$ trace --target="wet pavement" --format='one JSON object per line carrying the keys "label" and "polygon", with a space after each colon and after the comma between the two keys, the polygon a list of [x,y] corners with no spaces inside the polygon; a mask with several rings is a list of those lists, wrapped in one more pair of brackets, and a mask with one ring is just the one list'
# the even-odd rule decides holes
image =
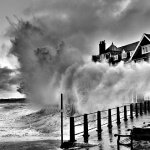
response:
{"label": "wet pavement", "polygon": [[60,142],[59,140],[39,140],[37,141],[26,141],[10,142],[3,142],[1,143],[0,141],[0,150],[62,150],[59,148],[61,143]]}
{"label": "wet pavement", "polygon": [[[30,150],[34,149],[39,150],[60,150],[60,141],[59,139],[51,140],[52,133],[43,134],[35,129],[33,125],[37,125],[35,126],[40,127],[46,128],[44,127],[49,127],[47,121],[51,120],[55,123],[49,115],[41,113],[42,117],[39,119],[38,115],[36,115],[40,113],[33,113],[37,111],[35,110],[31,107],[31,108],[26,104],[1,104],[0,107],[0,132],[1,130],[0,139],[0,149],[7,150]],[[99,140],[98,141],[97,135],[97,131],[93,131],[89,132],[89,143],[98,145],[98,146],[87,148],[83,148],[80,150],[117,150],[117,138],[113,135],[118,133],[121,134],[130,134],[130,132],[126,130],[128,129],[132,129],[134,125],[136,127],[141,127],[144,125],[143,122],[146,124],[150,123],[150,114],[143,114],[143,115],[136,118],[135,116],[133,120],[129,119],[125,123],[122,119],[120,126],[117,126],[116,122],[116,118],[113,114],[116,114],[116,109],[113,109],[112,112],[113,128],[109,131],[107,125],[102,127],[103,130],[101,135],[101,139]],[[27,117],[28,121],[26,125],[22,120],[19,120],[23,116]],[[75,139],[78,141],[76,142],[83,143],[83,136],[81,136]],[[97,125],[95,120],[95,122],[91,122],[91,124],[89,124],[89,129],[94,127]],[[76,127],[76,132],[80,132],[83,131],[83,126],[79,126],[78,130]],[[96,120],[95,119],[96,115],[92,115],[88,116],[89,121],[92,119]],[[55,120],[61,119],[60,118],[60,116],[54,115]],[[103,124],[107,124],[108,120],[107,119],[103,119]],[[123,147],[122,146],[120,150],[125,150],[128,148]],[[58,129],[60,129],[60,126],[56,126],[56,123],[55,125],[57,130]],[[66,140],[70,139],[69,138],[69,133],[67,137],[68,138],[63,138]],[[126,115],[130,116],[130,112],[128,109],[128,114]],[[69,132],[69,128],[67,128],[66,132],[68,133]],[[123,113],[121,113],[121,118],[123,118]],[[28,114],[32,114],[30,119]],[[69,126],[68,122],[66,121],[67,125]],[[82,122],[83,122],[82,116],[81,118]],[[60,136],[58,133],[58,137],[60,138]],[[80,123],[79,121],[75,123]],[[104,114],[107,116],[107,113]]]}
{"label": "wet pavement", "polygon": [[[129,133],[131,132],[126,130],[131,129],[135,126],[136,127],[141,127],[145,125],[146,124],[150,123],[150,115],[148,112],[147,114],[143,114],[142,116],[135,117],[132,119],[129,118],[128,121],[121,120],[121,123],[118,127],[117,125],[114,121],[113,126],[111,130],[109,130],[107,126],[105,126],[101,129],[103,129],[101,136],[101,138],[99,141],[97,135],[97,131],[93,131],[89,133],[89,143],[92,144],[98,144],[98,146],[90,148],[84,148],[81,150],[117,150],[117,137],[114,137],[114,134],[131,134]],[[120,146],[120,150],[127,150],[129,149],[123,146]],[[83,142],[83,138],[81,137],[76,141]]]}

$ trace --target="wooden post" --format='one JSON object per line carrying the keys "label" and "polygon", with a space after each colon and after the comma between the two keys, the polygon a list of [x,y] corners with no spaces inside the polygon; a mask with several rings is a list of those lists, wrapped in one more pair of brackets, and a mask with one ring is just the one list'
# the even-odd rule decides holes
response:
{"label": "wooden post", "polygon": [[102,128],[101,125],[101,112],[99,110],[97,113],[97,127],[98,137],[98,141],[101,137]]}
{"label": "wooden post", "polygon": [[119,107],[117,107],[117,124],[118,126],[121,122],[120,121],[120,114]]}
{"label": "wooden post", "polygon": [[117,150],[120,150],[120,136],[118,136],[117,143]]}
{"label": "wooden post", "polygon": [[147,109],[149,113],[149,101],[147,101]]}
{"label": "wooden post", "polygon": [[130,104],[130,118],[133,119],[133,104]]}
{"label": "wooden post", "polygon": [[138,103],[136,103],[135,106],[135,116],[138,117]]}
{"label": "wooden post", "polygon": [[[133,137],[131,135],[131,150],[133,150]],[[132,133],[131,132],[131,134],[132,134]]]}
{"label": "wooden post", "polygon": [[148,112],[150,112],[150,101],[148,101]]}
{"label": "wooden post", "polygon": [[143,113],[143,105],[144,104],[140,103],[140,115],[144,114]]}
{"label": "wooden post", "polygon": [[124,106],[124,121],[125,121],[129,120],[127,118],[127,106]]}
{"label": "wooden post", "polygon": [[148,101],[146,101],[146,110],[148,113]]}
{"label": "wooden post", "polygon": [[74,121],[74,117],[70,117],[70,142],[73,142],[71,143],[75,142],[75,130]]}
{"label": "wooden post", "polygon": [[112,127],[112,122],[111,109],[108,109],[108,128],[111,129]]}
{"label": "wooden post", "polygon": [[63,94],[61,94],[61,146],[63,143]]}
{"label": "wooden post", "polygon": [[87,114],[84,114],[84,136],[83,134],[84,138],[84,142],[87,143],[88,143],[88,136],[89,138],[88,131],[88,119]]}
{"label": "wooden post", "polygon": [[149,111],[149,101],[147,101],[147,111]]}
{"label": "wooden post", "polygon": [[147,112],[147,108],[146,104],[147,104],[145,100],[144,105],[144,112],[146,113]]}

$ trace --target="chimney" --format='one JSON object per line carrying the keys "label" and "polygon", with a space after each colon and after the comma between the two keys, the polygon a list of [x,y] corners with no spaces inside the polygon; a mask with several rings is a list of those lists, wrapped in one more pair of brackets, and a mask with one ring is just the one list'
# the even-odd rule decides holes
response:
{"label": "chimney", "polygon": [[103,54],[104,52],[105,54],[105,47],[106,43],[105,45],[105,39],[104,41],[100,41],[99,48],[99,55]]}

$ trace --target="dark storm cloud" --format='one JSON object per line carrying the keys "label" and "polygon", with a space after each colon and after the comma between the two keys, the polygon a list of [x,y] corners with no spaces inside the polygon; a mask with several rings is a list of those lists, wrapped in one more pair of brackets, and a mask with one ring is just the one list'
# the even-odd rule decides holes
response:
{"label": "dark storm cloud", "polygon": [[150,21],[150,12],[149,7],[150,9],[150,4],[148,0],[142,0],[144,1],[135,0],[137,1],[133,1],[132,4],[130,4],[124,13],[123,12],[119,18],[118,16],[118,20],[113,22],[112,26],[109,27],[110,34],[117,35],[117,38],[116,38],[121,44],[121,42],[122,39],[123,43],[127,43],[134,40],[140,40],[141,37],[143,33],[150,33],[150,27],[149,29]]}
{"label": "dark storm cloud", "polygon": [[149,9],[150,5],[149,0],[141,0],[143,1],[137,0],[61,0],[63,1],[57,0],[36,0],[34,6],[27,9],[23,12],[27,15],[33,14],[43,26],[46,24],[48,30],[52,30],[60,36],[62,36],[69,40],[73,46],[82,49],[86,49],[86,53],[91,46],[95,40],[99,41],[104,39],[112,41],[116,41],[121,44],[122,43],[126,43],[131,41],[138,40],[143,32],[150,32],[149,26],[150,22],[150,11]]}
{"label": "dark storm cloud", "polygon": [[[39,1],[35,7],[34,5],[34,9],[32,8],[28,9],[24,12],[28,15],[34,14],[36,18],[37,19],[33,20],[39,23],[46,28],[48,32],[52,32],[63,38],[67,41],[69,41],[68,43],[84,52],[84,49],[87,53],[88,52],[90,46],[94,36],[98,33],[102,35],[103,35],[105,30],[107,30],[107,26],[112,20],[112,12],[114,13],[119,10],[118,6],[117,5],[118,1],[114,1],[114,3],[110,3],[109,1],[93,0],[79,0],[67,0],[59,1],[61,0],[50,1],[46,0],[44,1]],[[104,9],[107,8],[107,11]]]}
{"label": "dark storm cloud", "polygon": [[0,68],[0,90],[11,90],[11,86],[14,85],[16,85],[19,81],[19,80],[18,76],[16,76],[12,75],[16,72],[15,71],[8,68]]}
{"label": "dark storm cloud", "polygon": [[[96,64],[90,61],[90,63],[85,63],[82,57],[90,53],[94,46],[95,41],[104,39],[114,41],[115,39],[119,43],[129,40],[134,37],[132,33],[139,34],[137,33],[146,27],[149,11],[147,5],[137,0],[132,1],[130,0],[56,0],[36,0],[35,2],[34,8],[29,8],[24,12],[28,17],[29,21],[19,20],[17,24],[12,29],[12,24],[7,34],[13,38],[11,52],[17,56],[20,63],[20,70],[24,79],[25,93],[26,91],[28,98],[41,104],[52,104],[60,102],[59,98],[60,91],[66,94],[65,103],[74,104],[80,106],[89,100],[89,103],[94,100],[101,103],[105,98],[109,101],[122,99],[126,95],[130,96],[133,89],[137,88],[138,94],[147,81],[147,75],[143,70],[139,72],[138,65],[135,71],[126,68],[122,62],[119,66],[114,67],[104,63]],[[136,83],[135,76],[141,72],[141,78],[137,87],[135,84]],[[144,70],[148,70],[148,63],[146,68],[141,66]],[[145,91],[149,90],[149,87],[145,86]],[[146,79],[143,83],[143,77]],[[145,3],[149,1],[144,0]]]}

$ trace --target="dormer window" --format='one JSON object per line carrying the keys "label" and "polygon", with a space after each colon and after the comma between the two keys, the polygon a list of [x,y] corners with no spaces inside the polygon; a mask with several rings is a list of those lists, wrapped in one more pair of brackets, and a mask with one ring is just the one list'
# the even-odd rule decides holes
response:
{"label": "dormer window", "polygon": [[127,58],[127,54],[124,50],[122,53],[122,59]]}
{"label": "dormer window", "polygon": [[118,60],[118,55],[114,55],[114,59],[115,61]]}
{"label": "dormer window", "polygon": [[141,47],[142,51],[142,54],[150,53],[150,44],[146,45]]}

